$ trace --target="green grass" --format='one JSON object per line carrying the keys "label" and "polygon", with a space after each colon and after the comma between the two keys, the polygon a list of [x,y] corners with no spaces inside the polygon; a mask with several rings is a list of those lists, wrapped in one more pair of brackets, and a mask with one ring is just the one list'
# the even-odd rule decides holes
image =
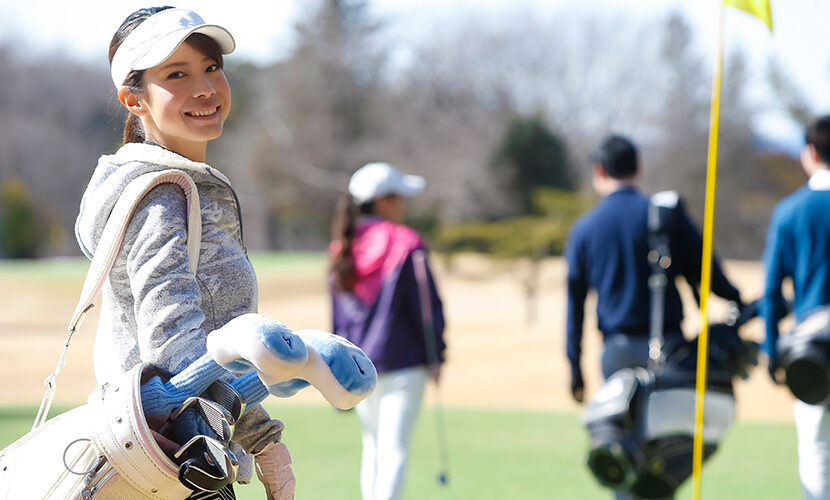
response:
{"label": "green grass", "polygon": [[278,273],[283,274],[288,273],[324,275],[326,267],[326,256],[325,252],[284,252],[251,252],[250,259],[257,273]]}
{"label": "green grass", "polygon": [[0,260],[0,280],[11,279],[22,279],[48,282],[75,281],[82,281],[86,274],[90,261],[84,257],[58,257],[60,258],[40,259]]}
{"label": "green grass", "polygon": [[[20,279],[55,282],[68,281],[83,281],[90,263],[85,257],[57,257],[59,258],[7,260],[0,259],[0,281],[7,279]],[[249,257],[257,272],[270,273],[309,275],[324,275],[326,264],[326,256],[324,252],[252,252]]]}
{"label": "green grass", "polygon": [[[406,500],[437,499],[574,499],[583,500],[612,498],[610,492],[597,485],[583,463],[587,448],[587,435],[576,414],[462,409],[450,408],[445,411],[450,453],[449,486],[442,488],[435,479],[439,469],[434,412],[428,408],[422,413],[413,441],[405,496]],[[286,423],[284,439],[291,451],[298,480],[297,499],[359,500],[360,424],[355,413],[314,406],[282,406],[271,404],[266,407],[272,415]],[[800,497],[794,427],[790,424],[738,423],[730,431],[718,452],[704,467],[702,497],[706,500],[738,500],[791,499]],[[0,447],[5,446],[28,430],[35,414],[35,408],[0,408]],[[263,499],[264,495],[259,485],[237,487],[240,500]],[[688,480],[676,495],[678,499],[691,498],[691,484]]]}

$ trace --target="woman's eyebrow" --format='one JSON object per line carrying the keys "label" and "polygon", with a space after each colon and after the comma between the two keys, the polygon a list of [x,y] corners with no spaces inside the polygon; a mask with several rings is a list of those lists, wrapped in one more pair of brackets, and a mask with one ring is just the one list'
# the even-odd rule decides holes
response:
{"label": "woman's eyebrow", "polygon": [[160,70],[164,70],[175,67],[187,66],[187,62],[182,61],[180,62],[171,62],[160,67]]}
{"label": "woman's eyebrow", "polygon": [[[189,63],[186,61],[172,61],[160,67],[159,70],[162,71],[172,68],[177,67],[187,66]],[[202,63],[207,62],[215,62],[216,60],[209,56],[205,56],[202,61]]]}

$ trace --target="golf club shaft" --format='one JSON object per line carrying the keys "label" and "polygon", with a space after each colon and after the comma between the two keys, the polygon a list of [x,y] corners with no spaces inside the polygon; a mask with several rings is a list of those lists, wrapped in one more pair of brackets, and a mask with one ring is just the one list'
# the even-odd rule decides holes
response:
{"label": "golf club shaft", "polygon": [[439,455],[440,474],[439,476],[442,484],[447,484],[449,473],[449,451],[447,438],[446,423],[443,408],[442,399],[440,395],[440,384],[436,381],[434,399],[436,424]]}
{"label": "golf club shaft", "polygon": [[[425,250],[416,250],[412,255],[414,273],[419,292],[419,299],[421,308],[422,323],[428,366],[440,366],[440,362],[435,332],[431,296],[426,263]],[[435,379],[435,396],[434,400],[436,416],[436,434],[438,442],[439,460],[439,482],[443,485],[447,485],[449,470],[449,452],[447,444],[447,435],[442,402],[440,396],[440,379]]]}

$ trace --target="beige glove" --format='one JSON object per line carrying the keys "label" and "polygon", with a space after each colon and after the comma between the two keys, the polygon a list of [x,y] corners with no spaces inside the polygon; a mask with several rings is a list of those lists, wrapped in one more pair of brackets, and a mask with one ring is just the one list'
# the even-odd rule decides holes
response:
{"label": "beige glove", "polygon": [[272,442],[266,446],[255,457],[257,475],[265,488],[268,500],[293,500],[296,480],[291,465],[292,461],[289,451],[283,442]]}

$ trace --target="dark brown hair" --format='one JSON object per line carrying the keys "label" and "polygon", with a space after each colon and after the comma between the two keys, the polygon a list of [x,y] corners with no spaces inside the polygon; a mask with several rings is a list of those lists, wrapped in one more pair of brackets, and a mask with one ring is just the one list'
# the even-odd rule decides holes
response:
{"label": "dark brown hair", "polygon": [[605,138],[602,143],[592,156],[593,161],[601,164],[603,168],[609,176],[615,179],[625,179],[634,176],[638,170],[638,154],[636,146],[629,140],[625,137],[618,135],[612,135]]}
{"label": "dark brown hair", "polygon": [[338,250],[332,257],[330,266],[336,290],[353,292],[356,279],[356,271],[352,254],[354,243],[356,222],[358,215],[369,215],[374,213],[374,201],[370,201],[357,206],[349,194],[341,197],[338,201],[333,218],[331,235],[332,240],[341,242]]}
{"label": "dark brown hair", "polygon": [[[139,9],[128,16],[114,34],[109,47],[108,59],[111,64],[116,52],[128,35],[142,22],[157,13],[174,7],[168,6]],[[223,60],[221,47],[215,40],[206,35],[199,33],[193,33],[184,41],[206,56],[216,60],[219,67],[223,68]],[[123,134],[123,144],[134,142],[143,142],[146,138],[140,119],[132,113],[128,113]],[[145,70],[133,70],[128,74],[123,83],[132,93],[140,94],[144,92],[143,76]]]}
{"label": "dark brown hair", "polygon": [[826,164],[830,165],[830,115],[817,118],[806,127],[805,140],[806,144],[814,146],[822,162]]}

